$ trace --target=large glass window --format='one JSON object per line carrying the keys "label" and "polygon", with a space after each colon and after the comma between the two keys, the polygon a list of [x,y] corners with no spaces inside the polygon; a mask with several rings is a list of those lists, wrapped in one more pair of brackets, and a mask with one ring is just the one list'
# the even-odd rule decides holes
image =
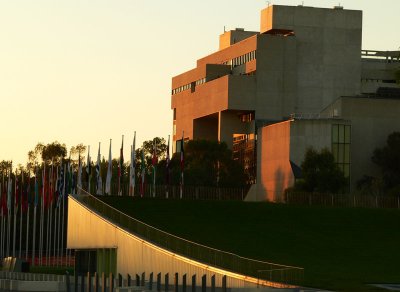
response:
{"label": "large glass window", "polygon": [[351,161],[351,154],[350,150],[351,140],[351,125],[337,124],[332,124],[332,151],[335,161],[339,167],[344,173],[345,177],[350,177]]}

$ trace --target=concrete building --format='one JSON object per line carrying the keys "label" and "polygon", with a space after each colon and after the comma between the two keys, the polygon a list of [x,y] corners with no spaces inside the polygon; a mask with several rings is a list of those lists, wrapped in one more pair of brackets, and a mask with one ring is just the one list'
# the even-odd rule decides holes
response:
{"label": "concrete building", "polygon": [[[296,172],[292,169],[299,169],[307,147],[312,146],[318,149],[325,147],[333,152],[337,162],[351,182],[351,190],[363,175],[376,172],[370,162],[373,149],[383,145],[388,134],[396,130],[400,132],[400,124],[396,120],[400,110],[400,90],[395,81],[395,71],[400,65],[400,51],[383,52],[362,50],[362,11],[344,9],[338,6],[331,9],[300,6],[290,6],[272,5],[261,11],[260,33],[236,29],[220,35],[219,51],[198,60],[196,68],[173,78],[171,104],[174,113],[173,124],[173,141],[179,142],[184,132],[184,139],[210,139],[226,142],[237,158],[241,159],[252,178],[253,186],[247,198],[261,200],[280,200],[283,190],[293,184]],[[174,150],[179,151],[180,143],[174,143]]]}

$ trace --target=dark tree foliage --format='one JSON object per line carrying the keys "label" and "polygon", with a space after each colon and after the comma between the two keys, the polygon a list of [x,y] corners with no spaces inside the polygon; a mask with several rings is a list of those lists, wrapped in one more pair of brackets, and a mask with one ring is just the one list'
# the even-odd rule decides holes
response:
{"label": "dark tree foliage", "polygon": [[400,68],[395,72],[395,76],[397,84],[400,84]]}
{"label": "dark tree foliage", "polygon": [[42,159],[47,164],[51,162],[55,164],[59,164],[63,158],[67,155],[67,149],[65,144],[61,144],[57,141],[55,141],[44,146],[41,153]]}
{"label": "dark tree foliage", "polygon": [[380,169],[383,183],[383,187],[385,191],[396,188],[400,185],[400,132],[394,132],[388,136],[386,145],[382,148],[378,148],[374,150],[372,158],[372,162],[376,164]]}
{"label": "dark tree foliage", "polygon": [[343,191],[347,185],[347,181],[342,172],[335,163],[333,154],[327,149],[323,149],[319,152],[312,148],[309,148],[306,152],[304,160],[301,165],[302,175],[302,180],[296,183],[295,189],[309,192],[330,193],[337,193]]}
{"label": "dark tree foliage", "polygon": [[[232,159],[232,153],[228,148],[226,143],[220,143],[216,141],[202,140],[191,140],[186,143],[184,147],[185,158],[184,161],[185,166],[184,171],[184,179],[185,185],[210,186],[216,186],[233,187],[246,185],[246,177],[242,166],[236,161]],[[180,153],[176,153],[171,162],[172,176],[175,182],[179,182],[180,168]]]}

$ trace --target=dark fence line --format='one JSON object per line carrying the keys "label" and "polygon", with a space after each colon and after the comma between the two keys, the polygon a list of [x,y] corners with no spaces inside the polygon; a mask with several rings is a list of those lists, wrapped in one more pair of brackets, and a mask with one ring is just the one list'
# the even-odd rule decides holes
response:
{"label": "dark fence line", "polygon": [[303,268],[288,266],[246,258],[227,252],[201,245],[170,234],[146,224],[129,216],[110,206],[93,196],[83,191],[84,195],[78,196],[78,200],[90,208],[129,232],[133,233],[146,240],[173,252],[197,261],[237,273],[265,280],[284,283],[299,284],[303,278]]}
{"label": "dark fence line", "polygon": [[369,208],[385,208],[400,209],[400,196],[381,196],[363,195],[341,194],[324,194],[318,193],[296,192],[291,192],[284,193],[284,202],[288,204],[308,205],[313,206],[321,206],[344,207]]}
{"label": "dark fence line", "polygon": [[[120,195],[125,196],[134,195],[132,196],[151,198],[149,197],[162,198],[182,199],[217,200],[243,200],[246,195],[249,188],[248,186],[242,187],[236,187],[194,186],[164,185],[158,185],[146,184],[142,187],[141,185],[136,185],[134,189],[132,189],[125,183],[120,189],[120,194],[118,191],[118,184],[111,184],[111,195]],[[97,195],[96,187],[91,185],[90,190],[91,195]],[[82,189],[88,192],[87,185],[86,183],[82,185]],[[108,196],[104,193],[105,188],[103,188],[103,195]]]}

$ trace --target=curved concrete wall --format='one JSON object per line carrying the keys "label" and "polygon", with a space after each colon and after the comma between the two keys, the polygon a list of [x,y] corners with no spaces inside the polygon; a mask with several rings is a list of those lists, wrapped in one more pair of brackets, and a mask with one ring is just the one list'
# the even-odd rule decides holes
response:
{"label": "curved concrete wall", "polygon": [[67,248],[72,249],[84,249],[117,248],[117,273],[124,275],[128,274],[133,275],[145,272],[147,275],[152,272],[156,274],[161,272],[163,276],[168,272],[172,283],[174,273],[179,273],[180,277],[186,273],[190,283],[192,274],[197,274],[197,285],[201,285],[201,278],[204,274],[207,275],[207,285],[211,287],[211,277],[215,274],[216,285],[221,287],[223,275],[227,275],[227,285],[229,288],[252,287],[256,287],[257,284],[274,287],[291,287],[293,286],[265,281],[259,281],[255,278],[249,277],[206,265],[178,255],[154,245],[120,228],[114,224],[108,221],[83,205],[73,197],[69,196]]}

